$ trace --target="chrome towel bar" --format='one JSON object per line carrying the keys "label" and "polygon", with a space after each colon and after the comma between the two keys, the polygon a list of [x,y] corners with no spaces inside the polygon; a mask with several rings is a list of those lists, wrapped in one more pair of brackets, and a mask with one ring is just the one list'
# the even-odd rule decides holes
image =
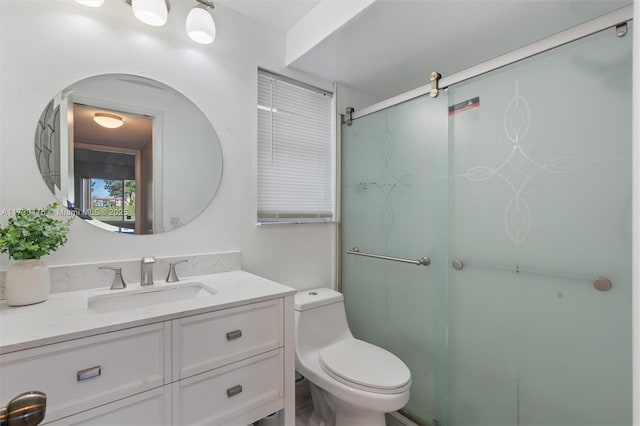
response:
{"label": "chrome towel bar", "polygon": [[513,267],[485,264],[477,264],[469,262],[468,264],[460,259],[454,259],[451,264],[452,268],[459,271],[460,270],[467,266],[475,267],[487,270],[491,270],[511,272],[537,275],[582,281],[591,281],[593,286],[596,290],[604,292],[608,291],[613,287],[612,283],[608,278],[600,276],[592,279],[584,276],[581,276],[568,273],[555,271],[546,271],[528,268],[524,268],[517,264]]}
{"label": "chrome towel bar", "polygon": [[416,260],[395,257],[375,254],[370,253],[360,252],[359,247],[354,247],[351,249],[346,251],[347,254],[362,256],[380,259],[393,261],[412,264],[420,266],[428,266],[431,262],[429,257],[422,257]]}

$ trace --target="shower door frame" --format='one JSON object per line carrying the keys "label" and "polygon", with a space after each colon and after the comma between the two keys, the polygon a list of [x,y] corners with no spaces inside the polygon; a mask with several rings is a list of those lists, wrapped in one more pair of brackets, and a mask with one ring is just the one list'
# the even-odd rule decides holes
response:
{"label": "shower door frame", "polygon": [[[634,5],[632,4],[520,48],[454,74],[442,77],[439,81],[439,91],[447,90],[449,86],[465,81],[594,34],[607,29],[615,29],[634,20]],[[633,356],[633,425],[640,424],[640,404],[637,397],[640,390],[640,375],[639,356],[640,339],[636,335],[639,329],[640,316],[638,302],[640,298],[640,266],[633,261],[640,257],[639,237],[640,229],[640,209],[639,205],[640,181],[640,148],[637,141],[640,136],[639,123],[633,122],[632,143],[632,166],[633,172],[632,193],[634,198],[632,208],[632,227],[633,233],[632,256],[632,287],[633,300],[632,304]],[[345,248],[342,246],[341,193],[342,160],[341,155],[342,126],[346,124],[347,116],[340,113],[336,133],[336,220],[335,283],[338,291],[343,292],[342,273],[342,254]],[[411,100],[415,98],[428,95],[432,86],[428,84],[353,112],[348,118],[354,120]],[[634,67],[633,118],[640,113],[638,96],[640,91],[638,55],[634,55]],[[636,53],[640,47],[640,31],[635,31],[633,49]],[[640,0],[635,0],[636,7],[640,10]],[[635,14],[640,15],[640,11],[636,10]]]}

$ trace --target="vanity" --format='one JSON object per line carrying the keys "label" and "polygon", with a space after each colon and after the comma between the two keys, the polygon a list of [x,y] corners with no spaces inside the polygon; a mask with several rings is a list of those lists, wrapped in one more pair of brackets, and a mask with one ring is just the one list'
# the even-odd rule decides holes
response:
{"label": "vanity", "polygon": [[6,402],[21,392],[39,390],[47,394],[47,412],[43,424],[60,425],[247,425],[281,409],[280,424],[294,425],[294,374],[295,369],[293,289],[243,271],[238,270],[190,277],[178,283],[159,283],[145,287],[131,285],[123,290],[109,290],[104,287],[52,294],[47,302],[13,309],[0,303],[0,401]]}

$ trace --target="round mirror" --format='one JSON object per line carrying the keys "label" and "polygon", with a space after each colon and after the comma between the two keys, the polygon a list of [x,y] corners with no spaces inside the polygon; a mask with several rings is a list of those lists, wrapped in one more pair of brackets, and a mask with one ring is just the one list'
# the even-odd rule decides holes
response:
{"label": "round mirror", "polygon": [[129,234],[156,234],[174,229],[187,223],[199,215],[213,199],[219,185],[222,173],[222,155],[219,140],[208,119],[189,99],[171,87],[148,78],[122,74],[107,74],[84,79],[64,89],[45,107],[37,126],[35,138],[35,156],[43,179],[59,202],[87,221],[106,230]]}

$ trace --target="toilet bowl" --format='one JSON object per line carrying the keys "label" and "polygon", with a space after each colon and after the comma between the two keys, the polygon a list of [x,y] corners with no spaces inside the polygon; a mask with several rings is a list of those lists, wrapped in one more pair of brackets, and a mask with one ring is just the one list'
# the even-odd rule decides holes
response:
{"label": "toilet bowl", "polygon": [[325,426],[385,426],[384,414],[401,408],[409,401],[411,377],[408,367],[396,356],[382,348],[354,338],[347,323],[342,294],[326,287],[297,293],[295,299],[296,370],[311,382],[312,396],[315,410],[309,421],[313,424]]}

